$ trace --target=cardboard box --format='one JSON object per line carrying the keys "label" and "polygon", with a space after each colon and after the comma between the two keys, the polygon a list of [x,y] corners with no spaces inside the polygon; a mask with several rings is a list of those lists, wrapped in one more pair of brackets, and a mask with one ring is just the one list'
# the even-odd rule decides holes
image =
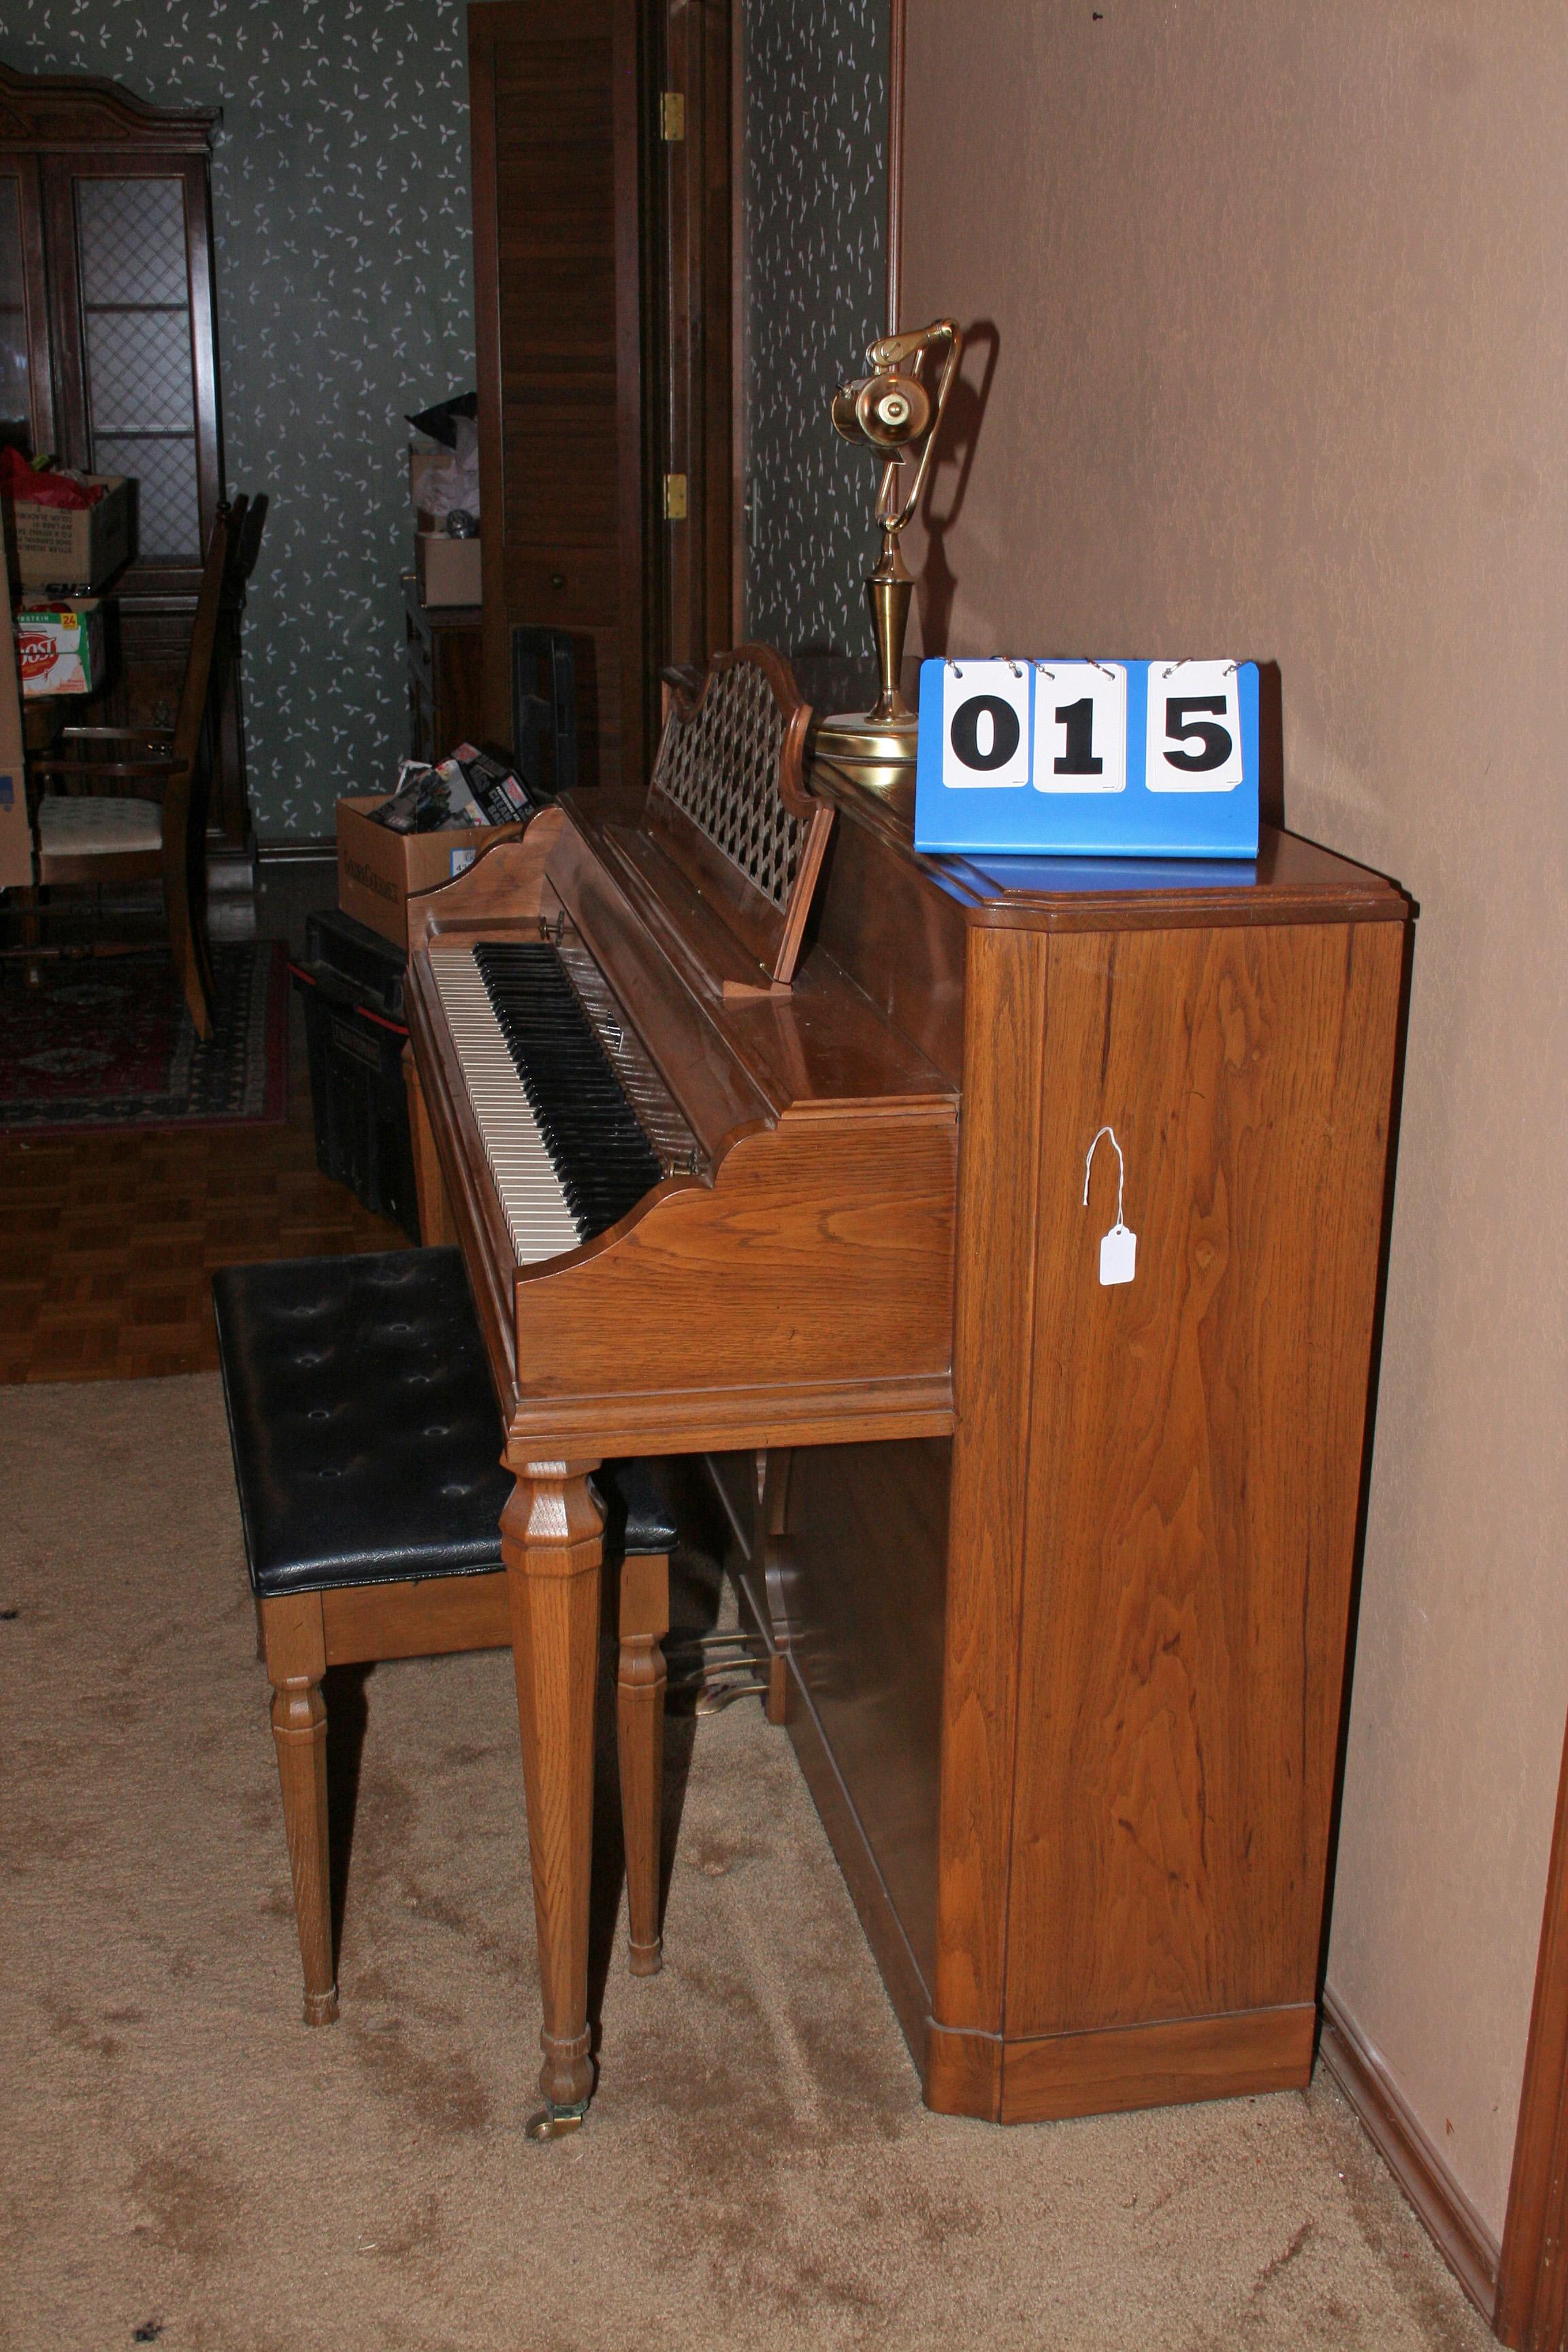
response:
{"label": "cardboard box", "polygon": [[481,541],[478,539],[454,539],[439,532],[420,532],[416,538],[416,572],[421,603],[427,606],[476,605],[482,604]]}
{"label": "cardboard box", "polygon": [[49,587],[90,593],[130,560],[133,551],[132,524],[132,484],[122,477],[82,477],[86,480],[102,480],[107,495],[92,508],[70,510],[17,499],[7,501],[15,517],[15,536],[19,578],[24,589]]}
{"label": "cardboard box", "polygon": [[61,695],[87,695],[100,690],[104,681],[104,643],[102,610],[97,599],[81,599],[48,607],[20,606],[14,625],[24,698],[29,699]]}
{"label": "cardboard box", "polygon": [[[26,887],[33,882],[32,846],[27,815],[22,720],[16,661],[0,661],[0,887]],[[5,645],[12,643],[8,582],[0,564],[0,620],[4,625]]]}
{"label": "cardboard box", "polygon": [[423,835],[399,835],[372,821],[371,814],[391,795],[378,794],[342,798],[337,804],[339,908],[407,951],[406,899],[410,895],[429,889],[467,869],[479,850],[496,840],[516,837],[523,829],[522,824],[454,828]]}

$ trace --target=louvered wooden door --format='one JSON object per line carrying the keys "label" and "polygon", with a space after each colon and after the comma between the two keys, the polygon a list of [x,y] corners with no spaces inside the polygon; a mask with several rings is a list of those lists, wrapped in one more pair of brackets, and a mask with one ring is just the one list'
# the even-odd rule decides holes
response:
{"label": "louvered wooden door", "polygon": [[468,9],[485,627],[485,708],[489,731],[503,744],[511,739],[510,631],[519,622],[563,628],[575,639],[582,780],[637,782],[645,778],[649,660],[645,580],[638,19],[636,0],[485,0]]}

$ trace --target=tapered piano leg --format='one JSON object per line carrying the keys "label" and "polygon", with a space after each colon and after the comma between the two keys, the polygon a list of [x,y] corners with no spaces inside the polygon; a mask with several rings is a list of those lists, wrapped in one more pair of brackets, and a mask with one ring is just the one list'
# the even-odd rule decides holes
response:
{"label": "tapered piano leg", "polygon": [[619,1661],[617,1681],[617,1744],[627,1887],[629,1965],[632,1975],[650,1976],[661,1969],[661,1946],[658,1919],[663,1736],[667,1668],[661,1643],[668,1630],[669,1590],[668,1558],[662,1555],[629,1555],[622,1560],[619,1601]]}
{"label": "tapered piano leg", "polygon": [[324,2024],[340,2014],[332,1951],[326,1755],[327,1718],[320,1686],[326,1664],[321,1595],[307,1592],[275,1596],[262,1603],[262,1628],[268,1675],[273,1689],[271,1712],[304,1980],[303,2015],[306,2024]]}
{"label": "tapered piano leg", "polygon": [[532,2137],[553,2137],[580,2124],[594,2086],[586,2004],[593,1794],[594,1723],[599,1629],[602,1517],[586,1481],[597,1460],[511,1462],[517,1484],[500,1523],[509,1589],[543,2012],[540,2084],[546,2107],[528,2126]]}

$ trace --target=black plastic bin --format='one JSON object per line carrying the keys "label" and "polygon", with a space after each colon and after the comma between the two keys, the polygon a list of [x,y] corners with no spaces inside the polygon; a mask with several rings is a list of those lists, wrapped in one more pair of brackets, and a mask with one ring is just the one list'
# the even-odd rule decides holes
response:
{"label": "black plastic bin", "polygon": [[420,1240],[411,1137],[401,1058],[407,1034],[403,1019],[403,951],[347,915],[333,911],[308,919],[306,961],[290,968],[304,1012],[318,1168],[330,1178],[347,1185],[368,1209],[401,1224],[413,1242]]}

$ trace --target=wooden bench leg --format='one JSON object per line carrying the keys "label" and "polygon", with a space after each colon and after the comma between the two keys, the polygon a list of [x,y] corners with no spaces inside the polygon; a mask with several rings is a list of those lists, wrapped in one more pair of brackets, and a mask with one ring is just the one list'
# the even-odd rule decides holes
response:
{"label": "wooden bench leg", "polygon": [[543,2011],[540,2084],[546,2106],[528,2126],[531,2137],[547,2138],[577,2126],[585,2112],[595,2080],[586,2004],[594,1765],[594,1713],[599,1652],[602,1516],[586,1479],[597,1458],[511,1462],[516,1486],[500,1521],[509,1591]]}
{"label": "wooden bench leg", "polygon": [[627,1885],[629,1968],[634,1976],[651,1976],[661,1968],[659,1914],[663,1732],[667,1673],[661,1642],[669,1626],[668,1555],[631,1555],[622,1560],[619,1596],[619,1659],[617,1681],[617,1736],[623,1830]]}
{"label": "wooden bench leg", "polygon": [[340,2014],[332,1951],[326,1750],[327,1719],[320,1685],[326,1665],[321,1595],[301,1592],[265,1600],[260,1607],[268,1671],[273,1692],[272,1717],[304,1979],[304,2022],[324,2025]]}

